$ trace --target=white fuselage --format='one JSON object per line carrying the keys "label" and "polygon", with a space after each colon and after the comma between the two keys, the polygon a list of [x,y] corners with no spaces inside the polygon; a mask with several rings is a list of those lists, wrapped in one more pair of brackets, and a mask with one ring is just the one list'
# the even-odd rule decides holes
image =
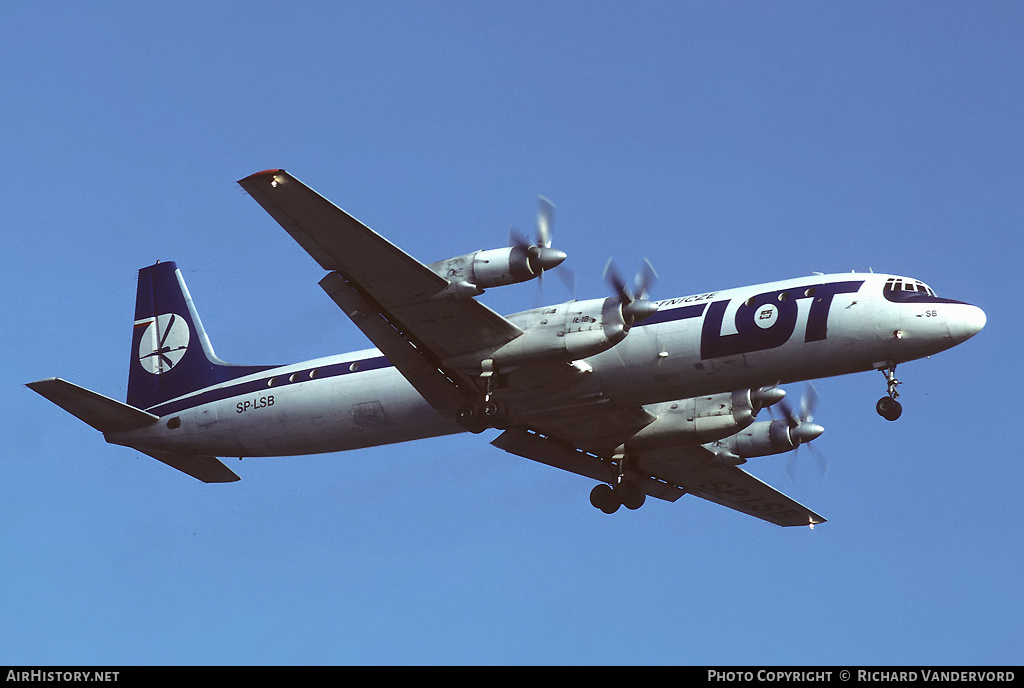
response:
{"label": "white fuselage", "polygon": [[[660,301],[658,313],[632,328],[625,340],[607,351],[586,359],[578,378],[559,403],[600,395],[615,400],[646,404],[877,369],[938,353],[974,335],[984,324],[984,313],[975,306],[939,298],[890,299],[883,290],[891,275],[853,273],[808,277]],[[377,350],[371,349],[272,369],[188,394],[147,410],[161,417],[158,423],[139,430],[106,435],[108,441],[144,449],[223,456],[276,456],[332,452],[462,432],[456,422],[437,413]]]}

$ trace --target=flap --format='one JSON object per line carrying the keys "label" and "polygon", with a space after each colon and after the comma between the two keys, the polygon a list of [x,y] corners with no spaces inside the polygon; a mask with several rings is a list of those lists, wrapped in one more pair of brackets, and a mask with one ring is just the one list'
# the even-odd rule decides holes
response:
{"label": "flap", "polygon": [[425,349],[418,347],[390,323],[385,316],[375,309],[337,272],[332,272],[320,281],[320,285],[345,313],[429,403],[445,417],[454,417],[472,393],[471,383],[443,372],[440,363]]}
{"label": "flap", "polygon": [[581,449],[598,453],[609,454],[655,420],[655,416],[647,412],[642,406],[618,404],[604,397],[600,397],[590,400],[572,400],[560,406],[542,406],[534,401],[534,408],[523,414],[522,419],[525,425],[545,435],[557,438]]}
{"label": "flap", "polygon": [[[614,477],[610,463],[600,457],[548,436],[518,428],[514,428],[504,432],[490,444],[510,453],[606,483],[614,483]],[[675,486],[648,476],[629,476],[647,495],[668,501],[674,501],[683,495],[685,491]]]}

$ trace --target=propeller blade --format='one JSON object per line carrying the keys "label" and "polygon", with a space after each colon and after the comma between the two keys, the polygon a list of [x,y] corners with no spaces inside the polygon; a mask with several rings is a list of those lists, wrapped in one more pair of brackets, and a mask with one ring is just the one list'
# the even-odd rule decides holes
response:
{"label": "propeller blade", "polygon": [[820,474],[823,479],[826,476],[828,465],[827,459],[824,454],[819,451],[812,445],[808,444],[808,449],[815,458]]}
{"label": "propeller blade", "polygon": [[627,289],[626,284],[614,263],[613,259],[609,258],[604,270],[603,276],[605,280],[613,289],[623,303],[628,303],[634,299]]}
{"label": "propeller blade", "polygon": [[646,270],[643,265],[635,280],[637,287],[637,295],[632,294],[615,265],[613,259],[609,259],[604,270],[604,278],[619,297],[624,317],[628,319],[630,323],[642,321],[657,312],[659,308],[657,304],[647,299],[647,291],[657,276],[649,262],[645,260]]}
{"label": "propeller blade", "polygon": [[[828,465],[826,457],[812,445],[808,443],[807,448],[814,457],[821,479],[825,478],[827,473]],[[786,464],[786,473],[791,483],[796,483],[796,473],[800,446],[797,449],[791,452]]]}
{"label": "propeller blade", "polygon": [[537,225],[537,246],[544,248],[550,248],[551,244],[551,228],[553,220],[554,205],[547,199],[543,196],[539,196],[538,204]]}
{"label": "propeller blade", "polygon": [[510,227],[508,243],[510,246],[528,248],[532,246],[532,244],[528,240],[518,229],[514,227]]}
{"label": "propeller blade", "polygon": [[808,383],[806,387],[804,395],[801,399],[801,405],[800,416],[802,420],[809,422],[813,420],[813,414],[820,397],[815,388],[812,384]]}
{"label": "propeller blade", "polygon": [[781,400],[779,404],[788,421],[790,428],[790,438],[797,446],[791,453],[786,465],[786,472],[791,481],[794,482],[800,447],[806,445],[814,458],[823,479],[827,471],[827,459],[810,443],[824,432],[824,428],[820,425],[813,422],[813,414],[820,397],[813,385],[808,382],[799,404],[799,413],[795,412],[785,399]]}
{"label": "propeller blade", "polygon": [[791,428],[795,428],[802,423],[810,423],[813,419],[813,414],[819,399],[820,398],[814,386],[808,383],[799,404],[799,413],[795,412],[786,398],[780,400],[779,405],[789,423]]}
{"label": "propeller blade", "polygon": [[576,299],[577,285],[575,272],[571,269],[563,266],[556,272],[574,301]]}
{"label": "propeller blade", "polygon": [[651,263],[648,259],[644,258],[636,277],[635,290],[638,299],[647,299],[651,289],[658,279],[658,276]]}
{"label": "propeller blade", "polygon": [[784,398],[779,401],[778,406],[791,428],[799,424],[799,419],[786,398]]}

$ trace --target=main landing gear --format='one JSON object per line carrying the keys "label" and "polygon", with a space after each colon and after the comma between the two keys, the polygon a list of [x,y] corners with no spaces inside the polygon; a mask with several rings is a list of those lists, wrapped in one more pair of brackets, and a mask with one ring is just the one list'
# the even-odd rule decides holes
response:
{"label": "main landing gear", "polygon": [[616,474],[614,485],[602,483],[594,487],[590,495],[590,500],[592,505],[607,514],[615,513],[621,505],[631,510],[639,509],[645,503],[646,495],[635,483],[627,478],[625,472],[626,455],[624,446],[619,446],[612,458],[612,467]]}
{"label": "main landing gear", "polygon": [[591,491],[590,500],[592,505],[607,514],[615,513],[621,505],[628,509],[633,510],[639,509],[645,502],[646,496],[644,492],[631,481],[625,480],[613,486],[603,483],[599,484]]}
{"label": "main landing gear", "polygon": [[507,412],[501,404],[491,399],[487,399],[482,403],[474,405],[466,405],[459,412],[456,420],[459,425],[470,432],[478,434],[489,428],[507,429]]}
{"label": "main landing gear", "polygon": [[465,429],[477,435],[490,427],[505,430],[508,426],[508,412],[506,407],[494,398],[494,383],[495,379],[493,362],[489,360],[482,362],[484,372],[480,376],[485,383],[485,390],[482,401],[464,406],[459,412],[456,418],[457,423]]}
{"label": "main landing gear", "polygon": [[896,364],[892,364],[890,367],[880,369],[887,381],[887,396],[880,398],[876,404],[876,410],[880,416],[890,421],[895,421],[902,415],[902,405],[896,400],[899,395],[897,387],[900,383],[895,377]]}

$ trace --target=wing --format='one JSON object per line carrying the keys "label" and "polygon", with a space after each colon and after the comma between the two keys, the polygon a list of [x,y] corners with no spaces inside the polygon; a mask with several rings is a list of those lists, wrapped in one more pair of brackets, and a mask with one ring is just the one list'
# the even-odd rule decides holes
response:
{"label": "wing", "polygon": [[649,473],[680,487],[690,494],[781,526],[806,526],[825,522],[824,518],[734,465],[724,464],[717,461],[713,452],[701,446],[649,451],[637,457],[637,470],[642,473]]}
{"label": "wing", "polygon": [[[649,496],[672,502],[688,493],[780,526],[806,526],[825,522],[824,518],[737,467],[718,463],[710,450],[698,446],[640,453],[626,470],[629,478]],[[511,453],[606,483],[615,483],[616,473],[608,455],[583,449],[557,436],[517,428],[506,431],[491,443],[495,446]]]}
{"label": "wing", "polygon": [[475,393],[477,382],[471,373],[449,365],[446,361],[500,346],[523,334],[521,329],[473,298],[455,298],[444,294],[449,282],[283,170],[267,170],[242,179],[239,183],[329,274],[320,282],[323,288],[430,403],[446,415],[453,415],[456,407],[471,393]]}

